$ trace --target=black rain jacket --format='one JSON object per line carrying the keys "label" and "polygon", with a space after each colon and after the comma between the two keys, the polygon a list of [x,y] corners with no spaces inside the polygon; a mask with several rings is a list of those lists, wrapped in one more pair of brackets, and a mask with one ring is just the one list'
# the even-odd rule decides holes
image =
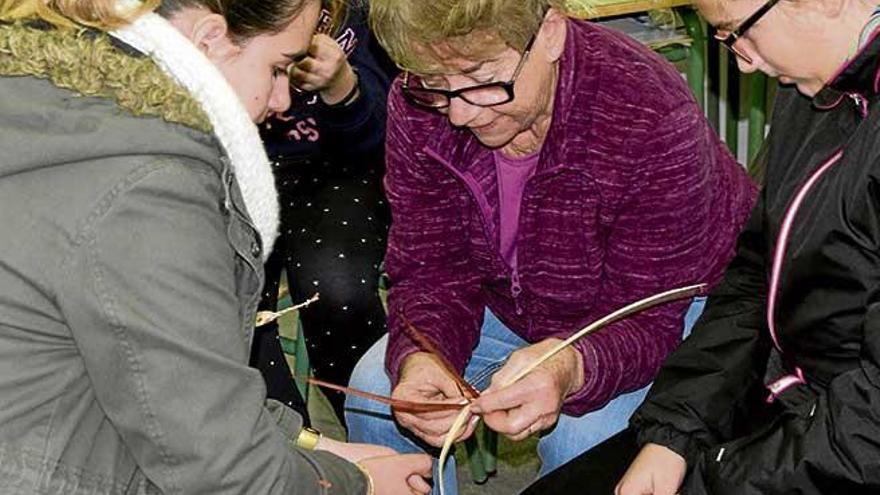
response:
{"label": "black rain jacket", "polygon": [[[771,130],[765,186],[739,241],[736,255],[689,338],[668,358],[647,399],[631,420],[641,442],[665,445],[688,459],[688,472],[681,494],[742,495],[880,493],[880,96],[880,40],[875,37],[811,100],[790,87],[779,90]],[[775,315],[779,349],[770,336],[766,316],[774,251],[783,218],[794,196],[815,170],[830,162],[834,162],[807,193],[795,216],[784,252]],[[798,368],[802,369],[807,383],[787,389],[770,404],[766,384]]]}

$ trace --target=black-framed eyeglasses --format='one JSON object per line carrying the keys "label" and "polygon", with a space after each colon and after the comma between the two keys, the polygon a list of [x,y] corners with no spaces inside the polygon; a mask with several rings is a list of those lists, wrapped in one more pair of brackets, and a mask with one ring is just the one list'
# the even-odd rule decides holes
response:
{"label": "black-framed eyeglasses", "polygon": [[741,58],[748,63],[752,63],[752,59],[747,54],[736,48],[735,44],[738,40],[742,36],[775,5],[781,0],[769,0],[756,11],[742,22],[737,28],[725,36],[716,35],[716,37],[722,45],[735,55]]}
{"label": "black-framed eyeglasses", "polygon": [[447,108],[453,98],[460,98],[473,106],[490,107],[508,103],[514,99],[514,85],[524,66],[537,36],[537,33],[531,37],[524,50],[511,78],[507,81],[501,82],[493,82],[460,88],[455,90],[449,90],[426,87],[422,79],[418,76],[409,72],[404,72],[402,90],[405,97],[414,105],[432,109],[440,109]]}

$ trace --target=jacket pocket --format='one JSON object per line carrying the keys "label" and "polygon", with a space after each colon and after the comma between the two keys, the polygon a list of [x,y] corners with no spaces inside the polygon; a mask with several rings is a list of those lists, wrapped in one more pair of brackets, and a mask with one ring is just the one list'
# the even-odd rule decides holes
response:
{"label": "jacket pocket", "polygon": [[803,446],[800,441],[812,424],[816,410],[822,402],[815,398],[792,409],[787,409],[763,427],[751,434],[716,447],[707,452],[703,461],[705,482],[708,493],[737,495],[777,493],[773,487],[796,485],[794,478],[799,475]]}

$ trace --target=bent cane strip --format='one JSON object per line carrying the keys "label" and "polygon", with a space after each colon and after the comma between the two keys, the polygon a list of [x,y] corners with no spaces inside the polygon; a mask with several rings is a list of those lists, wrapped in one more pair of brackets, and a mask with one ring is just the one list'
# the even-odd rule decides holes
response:
{"label": "bent cane strip", "polygon": [[445,438],[439,457],[438,475],[439,481],[440,495],[445,495],[445,485],[444,478],[445,462],[448,456],[450,450],[455,440],[463,430],[470,412],[470,404],[463,406],[456,418]]}
{"label": "bent cane strip", "polygon": [[[582,329],[546,353],[509,379],[501,388],[507,387],[518,381],[548,359],[587,334],[594,332],[614,322],[657,305],[671,301],[703,294],[707,286],[706,284],[698,284],[671,290],[650,296],[630,304],[611,313]],[[446,436],[441,451],[439,461],[439,477],[440,495],[445,495],[444,470],[445,462],[452,445],[463,429],[465,421],[470,411],[469,404],[464,406]]]}
{"label": "bent cane strip", "polygon": [[421,402],[407,401],[384,396],[352,388],[334,384],[310,377],[305,377],[306,381],[313,385],[361,397],[388,405],[394,409],[402,412],[413,413],[419,413],[440,411],[457,410],[470,403],[465,399],[459,403]]}
{"label": "bent cane strip", "polygon": [[577,332],[553,348],[509,379],[502,387],[509,386],[521,379],[540,365],[563,349],[584,336],[594,332],[614,322],[657,305],[676,300],[703,294],[707,286],[706,284],[699,284],[671,290],[645,298],[630,304],[607,315]]}
{"label": "bent cane strip", "polygon": [[463,396],[469,399],[476,399],[481,394],[458,373],[454,367],[428,338],[413,325],[401,309],[398,313],[404,323],[404,327],[407,334],[422,350],[432,355],[437,362],[444,368],[447,373],[455,382]]}
{"label": "bent cane strip", "polygon": [[260,327],[272,322],[288,313],[304,308],[319,300],[319,293],[316,293],[307,300],[301,303],[277,312],[271,311],[259,311],[256,315],[255,327]]}

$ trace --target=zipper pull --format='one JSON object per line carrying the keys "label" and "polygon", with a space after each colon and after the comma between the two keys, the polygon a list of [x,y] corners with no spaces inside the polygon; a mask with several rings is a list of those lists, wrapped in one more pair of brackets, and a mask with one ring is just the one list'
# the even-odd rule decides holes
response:
{"label": "zipper pull", "polygon": [[518,270],[514,269],[511,278],[511,294],[514,300],[515,306],[515,311],[518,316],[523,314],[523,310],[520,305],[518,298],[522,291]]}
{"label": "zipper pull", "polygon": [[868,114],[868,105],[867,101],[861,94],[857,93],[849,93],[850,98],[851,98],[859,111],[862,118],[866,118]]}

